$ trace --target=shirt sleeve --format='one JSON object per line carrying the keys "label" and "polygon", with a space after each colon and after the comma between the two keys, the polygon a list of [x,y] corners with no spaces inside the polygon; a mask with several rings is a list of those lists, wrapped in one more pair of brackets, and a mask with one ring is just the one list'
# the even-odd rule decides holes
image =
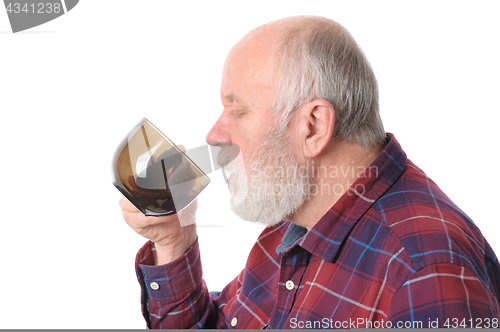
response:
{"label": "shirt sleeve", "polygon": [[210,328],[217,328],[224,327],[225,322],[223,310],[219,310],[220,303],[226,302],[231,295],[227,290],[233,288],[228,286],[223,294],[219,293],[212,300],[202,276],[202,269],[198,239],[183,256],[172,262],[164,265],[154,266],[155,256],[155,246],[150,240],[139,251],[136,258],[136,272],[141,288],[141,306],[143,314],[149,328],[162,329]]}
{"label": "shirt sleeve", "polygon": [[498,326],[498,304],[493,294],[489,291],[490,285],[484,284],[478,276],[470,270],[462,266],[448,263],[430,265],[416,272],[396,291],[391,306],[391,313],[388,320],[392,322],[392,327],[409,328],[453,328],[467,327],[482,328]]}

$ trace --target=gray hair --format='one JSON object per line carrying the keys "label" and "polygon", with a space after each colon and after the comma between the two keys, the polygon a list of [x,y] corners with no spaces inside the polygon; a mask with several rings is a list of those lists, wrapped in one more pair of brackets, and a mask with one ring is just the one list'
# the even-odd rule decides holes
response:
{"label": "gray hair", "polygon": [[372,69],[363,52],[346,29],[334,21],[315,17],[303,19],[300,24],[296,24],[284,30],[274,50],[274,54],[277,72],[275,76],[275,98],[273,108],[277,115],[282,111],[279,126],[282,130],[287,126],[292,112],[302,105],[315,99],[324,99],[330,102],[335,110],[335,123],[333,137],[366,147],[376,146],[385,142],[386,136],[379,113],[378,92],[378,85]]}

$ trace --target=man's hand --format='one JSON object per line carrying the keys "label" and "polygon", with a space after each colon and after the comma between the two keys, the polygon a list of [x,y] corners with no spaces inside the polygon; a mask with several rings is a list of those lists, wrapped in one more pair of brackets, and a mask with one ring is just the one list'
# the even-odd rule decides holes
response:
{"label": "man's hand", "polygon": [[156,251],[156,265],[160,265],[168,263],[180,257],[190,248],[197,238],[196,225],[191,222],[183,222],[183,224],[191,223],[187,226],[182,227],[179,219],[187,218],[191,221],[194,220],[197,207],[197,199],[188,207],[177,214],[159,217],[143,215],[135,206],[122,196],[119,202],[124,220],[138,234],[155,243]]}

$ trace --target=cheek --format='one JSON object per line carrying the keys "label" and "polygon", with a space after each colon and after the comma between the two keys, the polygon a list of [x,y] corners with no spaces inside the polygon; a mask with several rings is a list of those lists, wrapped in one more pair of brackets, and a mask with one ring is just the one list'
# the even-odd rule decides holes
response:
{"label": "cheek", "polygon": [[233,142],[240,147],[240,152],[246,162],[256,154],[261,147],[265,135],[273,129],[272,117],[268,114],[263,114],[263,116],[258,116],[257,110],[253,113],[248,113],[237,123],[233,137]]}
{"label": "cheek", "polygon": [[239,148],[239,154],[243,159],[243,160],[247,161],[247,159],[251,157],[254,151],[255,138],[249,133],[245,130],[238,130],[237,136],[233,136],[233,143],[237,145]]}

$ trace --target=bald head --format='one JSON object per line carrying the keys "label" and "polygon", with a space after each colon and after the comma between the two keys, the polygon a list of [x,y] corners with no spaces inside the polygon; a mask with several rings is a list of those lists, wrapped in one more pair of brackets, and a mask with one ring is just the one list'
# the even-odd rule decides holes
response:
{"label": "bald head", "polygon": [[232,48],[227,57],[224,65],[221,89],[221,95],[229,100],[235,100],[246,107],[268,109],[273,105],[275,81],[273,77],[274,59],[273,55],[278,35],[278,30],[269,30],[269,27],[263,26],[249,32]]}
{"label": "bald head", "polygon": [[[332,32],[345,36],[347,41],[352,44],[356,44],[354,40],[347,30],[340,24],[330,19],[317,16],[294,16],[273,21],[260,26],[252,30],[242,37],[238,43],[233,47],[228,56],[228,58],[237,56],[248,59],[253,64],[266,59],[273,60],[273,65],[271,69],[277,69],[279,58],[282,54],[276,54],[282,45],[287,43],[291,36],[301,34],[305,35],[320,25],[326,26]],[[303,47],[303,40],[301,45],[295,45],[298,47]]]}
{"label": "bald head", "polygon": [[[243,41],[250,38],[265,36],[272,38],[276,38],[276,42],[280,40],[288,33],[292,31],[308,31],[315,28],[315,26],[324,25],[328,26],[330,30],[339,33],[343,33],[350,36],[349,32],[341,25],[339,23],[327,18],[318,16],[308,16],[305,15],[301,16],[296,16],[279,19],[260,26],[252,30],[240,40]],[[354,41],[351,36],[352,41]]]}

